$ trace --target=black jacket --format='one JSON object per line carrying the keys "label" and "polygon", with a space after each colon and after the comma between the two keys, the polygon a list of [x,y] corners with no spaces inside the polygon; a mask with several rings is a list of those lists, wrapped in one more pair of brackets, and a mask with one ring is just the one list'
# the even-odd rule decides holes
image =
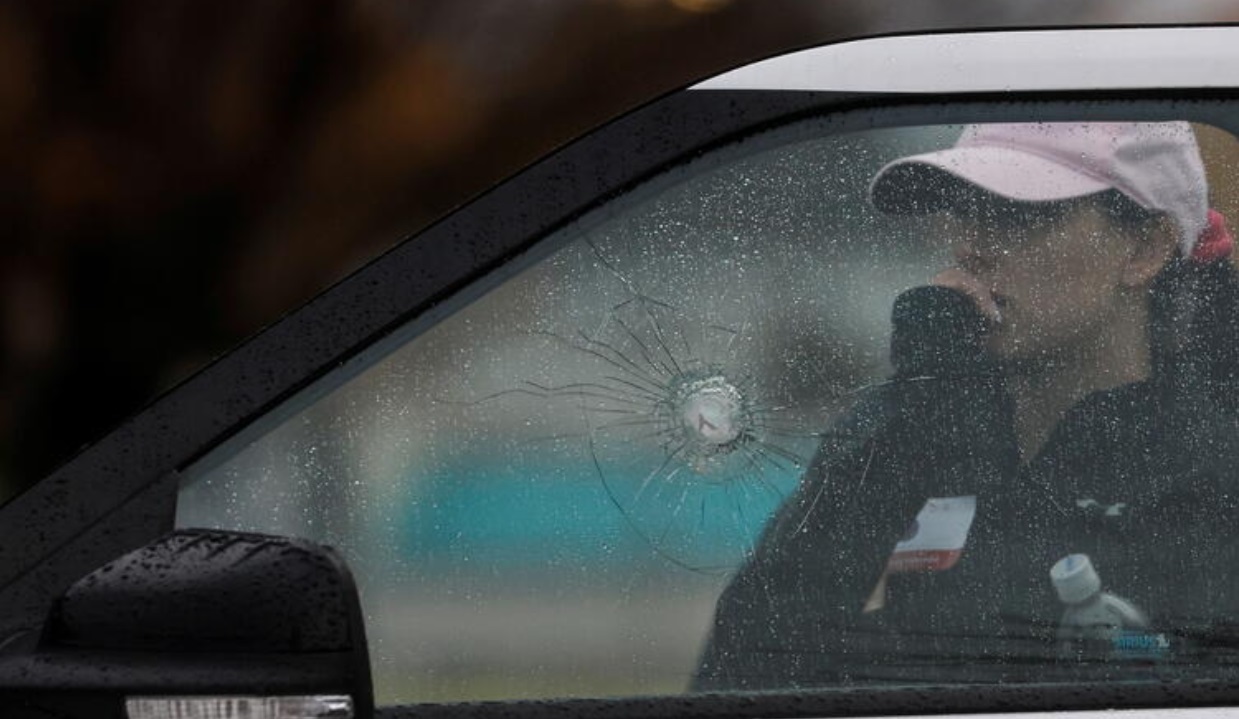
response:
{"label": "black jacket", "polygon": [[[697,690],[805,687],[878,681],[915,682],[1042,681],[1062,679],[1148,676],[1223,660],[1239,642],[1239,490],[1234,479],[1239,453],[1235,421],[1214,411],[1206,394],[1155,379],[1089,395],[1069,411],[1031,463],[1021,465],[1013,428],[1012,407],[1001,376],[984,351],[982,318],[963,294],[937,287],[912,290],[899,298],[893,311],[892,380],[870,390],[827,435],[797,490],[770,521],[754,554],[723,593],[695,681]],[[1139,606],[1169,646],[1157,656],[1120,661],[1112,653],[1067,659],[1055,637],[1063,609],[1048,576],[1053,562],[1070,553],[1089,554],[1107,590]],[[960,557],[948,570],[887,573],[884,607],[862,612],[898,543],[929,498],[975,497],[975,513]]]}

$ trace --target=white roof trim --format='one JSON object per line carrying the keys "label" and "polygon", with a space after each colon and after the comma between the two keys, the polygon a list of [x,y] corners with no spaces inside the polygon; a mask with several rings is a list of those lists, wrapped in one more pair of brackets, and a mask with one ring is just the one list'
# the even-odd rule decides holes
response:
{"label": "white roof trim", "polygon": [[1239,86],[1239,27],[1158,27],[1133,29],[1054,30],[935,34],[873,38],[807,49],[744,66],[695,85],[692,89],[746,89],[908,92],[955,92],[1016,90],[1129,89],[1157,87],[1216,87]]}

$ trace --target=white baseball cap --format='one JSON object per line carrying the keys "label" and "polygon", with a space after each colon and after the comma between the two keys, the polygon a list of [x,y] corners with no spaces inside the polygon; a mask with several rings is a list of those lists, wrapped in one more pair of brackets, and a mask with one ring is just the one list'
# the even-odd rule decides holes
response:
{"label": "white baseball cap", "polygon": [[907,157],[889,163],[877,173],[870,187],[871,200],[879,210],[892,214],[924,214],[947,208],[950,203],[953,183],[943,182],[943,173],[1002,197],[1015,201],[1040,202],[1070,199],[1115,189],[1147,210],[1164,213],[1174,220],[1180,232],[1179,244],[1182,256],[1190,256],[1199,237],[1209,224],[1208,190],[1204,167],[1192,128],[1185,122],[1074,122],[967,125],[954,148]]}

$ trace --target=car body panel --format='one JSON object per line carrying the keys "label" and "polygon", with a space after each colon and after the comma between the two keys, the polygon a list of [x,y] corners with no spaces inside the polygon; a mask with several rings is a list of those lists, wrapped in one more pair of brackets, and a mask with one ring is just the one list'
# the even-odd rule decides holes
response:
{"label": "car body panel", "polygon": [[[439,320],[483,277],[494,283],[515,270],[514,259],[532,251],[542,237],[598,204],[719,142],[787,118],[879,104],[943,104],[949,96],[919,94],[925,86],[804,80],[803,61],[825,48],[765,66],[789,80],[777,92],[746,92],[769,82],[742,70],[650,103],[547,158],[362,269],[179,386],[0,510],[0,646],[27,641],[53,598],[71,581],[123,552],[140,546],[171,529],[179,471],[228,442],[244,443],[282,416],[281,403],[309,388],[296,402],[304,402],[372,362],[386,347]],[[880,699],[864,692],[792,693],[757,703],[745,696],[562,703],[563,711],[619,716],[756,715],[892,711],[921,703],[961,709],[1016,705],[1026,708],[1103,707],[1113,702],[1116,690],[1083,697],[1074,687],[988,689],[980,696],[963,687],[926,694],[923,689],[887,692]],[[1181,87],[1189,98],[1195,88],[1239,84],[1239,79],[1215,74],[1205,83],[1148,75],[1111,84],[1106,74],[1080,75],[1074,83],[1050,79],[1028,83],[1012,74],[955,84],[935,75],[937,86],[961,91],[1073,89],[1123,87],[1129,97],[1172,96],[1158,89],[1142,95],[1141,88]],[[477,714],[533,715],[546,711],[544,702],[477,708]],[[1189,698],[1189,703],[1230,703],[1239,698],[1239,688],[1223,687]],[[1132,691],[1154,704],[1176,695],[1145,688]],[[890,32],[913,30],[906,22],[892,21]],[[1213,59],[1197,57],[1194,74]],[[834,72],[853,73],[850,65],[840,63]],[[331,382],[315,388],[315,382],[330,373]],[[902,93],[897,99],[871,91]],[[988,24],[1007,23],[996,14]],[[973,60],[947,57],[947,64]],[[1208,32],[1232,37],[1230,30]]]}

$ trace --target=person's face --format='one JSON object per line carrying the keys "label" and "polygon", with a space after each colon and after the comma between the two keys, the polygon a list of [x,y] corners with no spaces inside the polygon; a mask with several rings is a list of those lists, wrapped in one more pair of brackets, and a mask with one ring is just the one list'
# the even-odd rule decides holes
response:
{"label": "person's face", "polygon": [[1086,353],[1104,343],[1107,333],[1130,302],[1144,302],[1144,291],[1156,270],[1133,275],[1132,262],[1145,250],[1145,240],[1115,222],[1093,202],[1085,200],[1041,205],[1027,205],[974,203],[951,212],[947,227],[957,270],[978,281],[974,285],[989,293],[1002,318],[991,325],[989,348],[998,358],[1016,361],[1037,361]]}

